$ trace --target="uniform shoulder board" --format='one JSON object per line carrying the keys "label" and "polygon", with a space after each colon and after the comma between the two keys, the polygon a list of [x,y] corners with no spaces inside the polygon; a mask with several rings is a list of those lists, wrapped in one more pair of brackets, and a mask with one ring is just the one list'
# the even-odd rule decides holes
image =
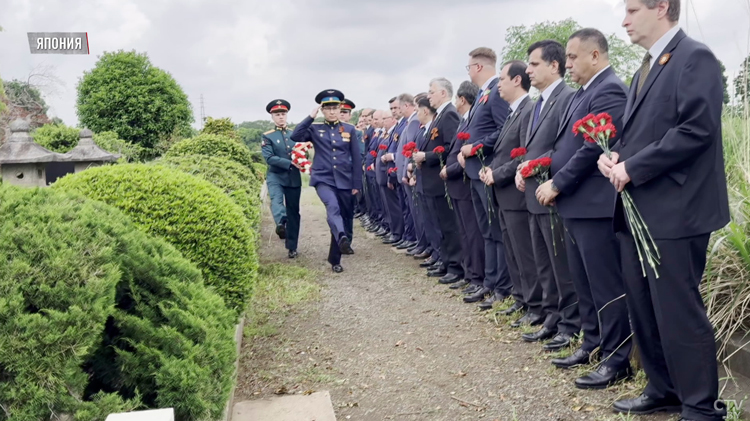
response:
{"label": "uniform shoulder board", "polygon": [[324,123],[322,122],[313,122],[312,124],[316,125],[320,125]]}
{"label": "uniform shoulder board", "polygon": [[271,134],[271,133],[275,132],[275,129],[272,129],[268,131],[263,133],[265,135]]}

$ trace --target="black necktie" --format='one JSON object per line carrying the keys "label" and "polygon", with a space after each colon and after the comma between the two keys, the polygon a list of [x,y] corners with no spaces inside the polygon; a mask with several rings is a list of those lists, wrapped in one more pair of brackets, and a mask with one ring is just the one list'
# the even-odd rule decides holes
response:
{"label": "black necktie", "polygon": [[543,97],[541,94],[538,100],[534,110],[533,120],[532,125],[532,129],[536,128],[539,122],[539,118],[543,102]]}
{"label": "black necktie", "polygon": [[651,55],[647,52],[644,57],[640,71],[640,73],[636,92],[636,96],[639,96],[642,88],[647,78],[650,71],[650,65]]}

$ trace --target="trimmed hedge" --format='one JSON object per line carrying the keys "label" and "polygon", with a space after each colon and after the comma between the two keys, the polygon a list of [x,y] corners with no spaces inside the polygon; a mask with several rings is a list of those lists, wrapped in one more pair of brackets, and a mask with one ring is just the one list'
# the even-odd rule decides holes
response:
{"label": "trimmed hedge", "polygon": [[179,420],[219,419],[231,388],[236,352],[233,336],[235,317],[218,296],[202,285],[200,271],[163,240],[152,238],[137,229],[122,212],[107,205],[53,189],[21,189],[0,185],[0,212],[3,216],[0,236],[0,328],[0,401],[3,405],[0,419],[27,420],[51,419],[68,414],[81,421],[102,421],[109,413],[127,411],[142,407],[174,407]]}
{"label": "trimmed hedge", "polygon": [[69,151],[74,148],[78,144],[80,136],[80,129],[69,127],[63,124],[46,124],[36,129],[32,134],[34,141],[48,150],[60,153],[64,153]]}
{"label": "trimmed hedge", "polygon": [[251,167],[253,163],[253,159],[250,151],[245,145],[238,141],[224,136],[212,134],[201,134],[192,138],[183,140],[173,145],[167,152],[165,156],[168,157],[192,155],[203,155],[213,157],[224,157],[235,161],[247,167]]}
{"label": "trimmed hedge", "polygon": [[61,178],[52,187],[56,189],[79,192],[90,198],[103,201],[124,211],[141,229],[150,234],[164,238],[201,269],[207,284],[215,289],[224,299],[229,307],[235,309],[238,313],[244,310],[257,273],[256,251],[252,233],[241,208],[237,205],[218,188],[207,181],[175,169],[160,166],[141,164],[120,165],[97,167]]}
{"label": "trimmed hedge", "polygon": [[189,174],[203,178],[220,188],[236,203],[242,208],[254,235],[259,233],[261,220],[261,207],[260,192],[262,181],[257,179],[252,170],[238,163],[225,158],[195,155],[167,157],[154,162],[158,165],[167,165],[173,167]]}

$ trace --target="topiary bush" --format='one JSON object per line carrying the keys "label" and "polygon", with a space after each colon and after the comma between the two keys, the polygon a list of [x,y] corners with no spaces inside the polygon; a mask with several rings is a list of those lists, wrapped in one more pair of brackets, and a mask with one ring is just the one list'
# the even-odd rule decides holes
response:
{"label": "topiary bush", "polygon": [[212,157],[222,157],[230,159],[250,168],[253,162],[249,149],[243,144],[228,137],[212,134],[201,134],[192,138],[186,139],[174,144],[167,152],[165,156],[169,157],[191,155],[204,155]]}
{"label": "topiary bush", "polygon": [[20,189],[6,185],[0,187],[0,212],[3,216],[0,240],[0,303],[0,401],[3,405],[0,419],[28,420],[53,419],[68,414],[81,421],[103,420],[109,413],[127,411],[142,407],[174,407],[179,420],[219,419],[230,391],[236,355],[234,340],[234,314],[224,306],[222,299],[203,285],[199,270],[171,246],[138,230],[123,213],[107,205],[54,189]]}
{"label": "topiary bush", "polygon": [[256,250],[253,235],[241,209],[218,188],[209,182],[175,169],[145,164],[125,164],[93,168],[61,178],[52,187],[56,189],[80,192],[86,196],[112,205],[124,211],[144,232],[164,238],[201,269],[207,285],[213,287],[224,299],[229,307],[239,312],[244,309],[255,279],[257,270]]}
{"label": "topiary bush", "polygon": [[238,163],[225,158],[196,155],[188,155],[163,158],[154,163],[158,165],[167,165],[173,167],[189,174],[203,178],[220,188],[236,203],[242,208],[254,234],[260,233],[261,209],[260,191],[262,183],[257,179],[252,170]]}
{"label": "topiary bush", "polygon": [[120,155],[123,162],[131,162],[139,160],[147,151],[139,145],[133,144],[120,138],[114,131],[106,131],[99,133],[95,133],[92,140],[101,148],[109,152]]}
{"label": "topiary bush", "polygon": [[34,141],[48,150],[61,153],[67,152],[77,146],[80,136],[80,130],[76,128],[67,126],[63,124],[46,124],[34,130],[33,135]]}
{"label": "topiary bush", "polygon": [[225,118],[215,119],[209,116],[207,118],[201,131],[202,134],[215,134],[225,136],[233,139],[239,141],[239,136],[230,118]]}

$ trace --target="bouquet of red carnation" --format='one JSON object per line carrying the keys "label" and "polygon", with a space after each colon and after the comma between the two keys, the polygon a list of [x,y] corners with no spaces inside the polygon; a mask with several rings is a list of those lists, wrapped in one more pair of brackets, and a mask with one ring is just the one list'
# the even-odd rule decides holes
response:
{"label": "bouquet of red carnation", "polygon": [[378,148],[379,150],[384,151],[388,149],[386,145],[379,145]]}
{"label": "bouquet of red carnation", "polygon": [[520,159],[520,161],[523,161],[523,159],[527,153],[527,152],[526,148],[521,147],[512,149],[510,155],[512,160],[513,159]]}
{"label": "bouquet of red carnation", "polygon": [[[634,240],[641,264],[643,276],[647,276],[643,257],[653,270],[657,278],[659,277],[657,267],[660,263],[660,254],[657,246],[647,226],[628,191],[623,189],[621,196],[625,213],[632,231]],[[575,123],[572,131],[577,135],[581,132],[586,141],[599,145],[607,157],[611,158],[611,151],[609,145],[610,140],[616,136],[616,128],[612,122],[612,117],[606,113],[601,113],[597,115],[590,114]]]}
{"label": "bouquet of red carnation", "polygon": [[367,168],[368,171],[374,171],[374,164],[370,164]]}
{"label": "bouquet of red carnation", "polygon": [[369,152],[371,156],[375,158],[376,156],[377,158],[377,152],[373,150],[374,151],[371,151]]}
{"label": "bouquet of red carnation", "polygon": [[310,148],[309,143],[305,142],[303,143],[296,143],[291,152],[292,156],[292,162],[299,166],[302,173],[306,174],[310,174],[310,171],[312,164],[309,160],[306,153]]}
{"label": "bouquet of red carnation", "polygon": [[469,140],[470,138],[470,134],[467,132],[459,132],[457,135],[457,139],[463,142],[465,142]]}
{"label": "bouquet of red carnation", "polygon": [[[483,152],[484,144],[480,143],[471,148],[470,156],[476,156],[479,158],[481,165],[481,171],[484,172],[486,167],[485,162],[485,157]],[[484,184],[485,191],[487,195],[488,210],[488,220],[491,225],[491,219],[490,215],[494,214],[494,209],[492,206],[492,197],[489,190],[489,186]]]}
{"label": "bouquet of red carnation", "polygon": [[416,143],[414,142],[409,142],[403,147],[402,151],[402,155],[407,158],[412,159],[413,154],[417,152],[418,152]]}
{"label": "bouquet of red carnation", "polygon": [[[521,171],[521,176],[524,178],[534,177],[540,186],[549,180],[550,170],[552,159],[548,157],[543,157],[529,161],[525,167]],[[555,215],[552,206],[548,206],[550,216],[551,226],[553,237],[553,247],[556,255],[556,239],[554,227]]]}
{"label": "bouquet of red carnation", "polygon": [[[443,159],[443,155],[445,152],[445,148],[442,146],[438,146],[433,149],[434,153],[438,155],[440,161],[440,165],[441,171],[445,167],[445,163]],[[448,194],[447,181],[443,179],[445,190],[445,196],[448,203],[450,209],[453,209],[451,199],[449,193]]]}

